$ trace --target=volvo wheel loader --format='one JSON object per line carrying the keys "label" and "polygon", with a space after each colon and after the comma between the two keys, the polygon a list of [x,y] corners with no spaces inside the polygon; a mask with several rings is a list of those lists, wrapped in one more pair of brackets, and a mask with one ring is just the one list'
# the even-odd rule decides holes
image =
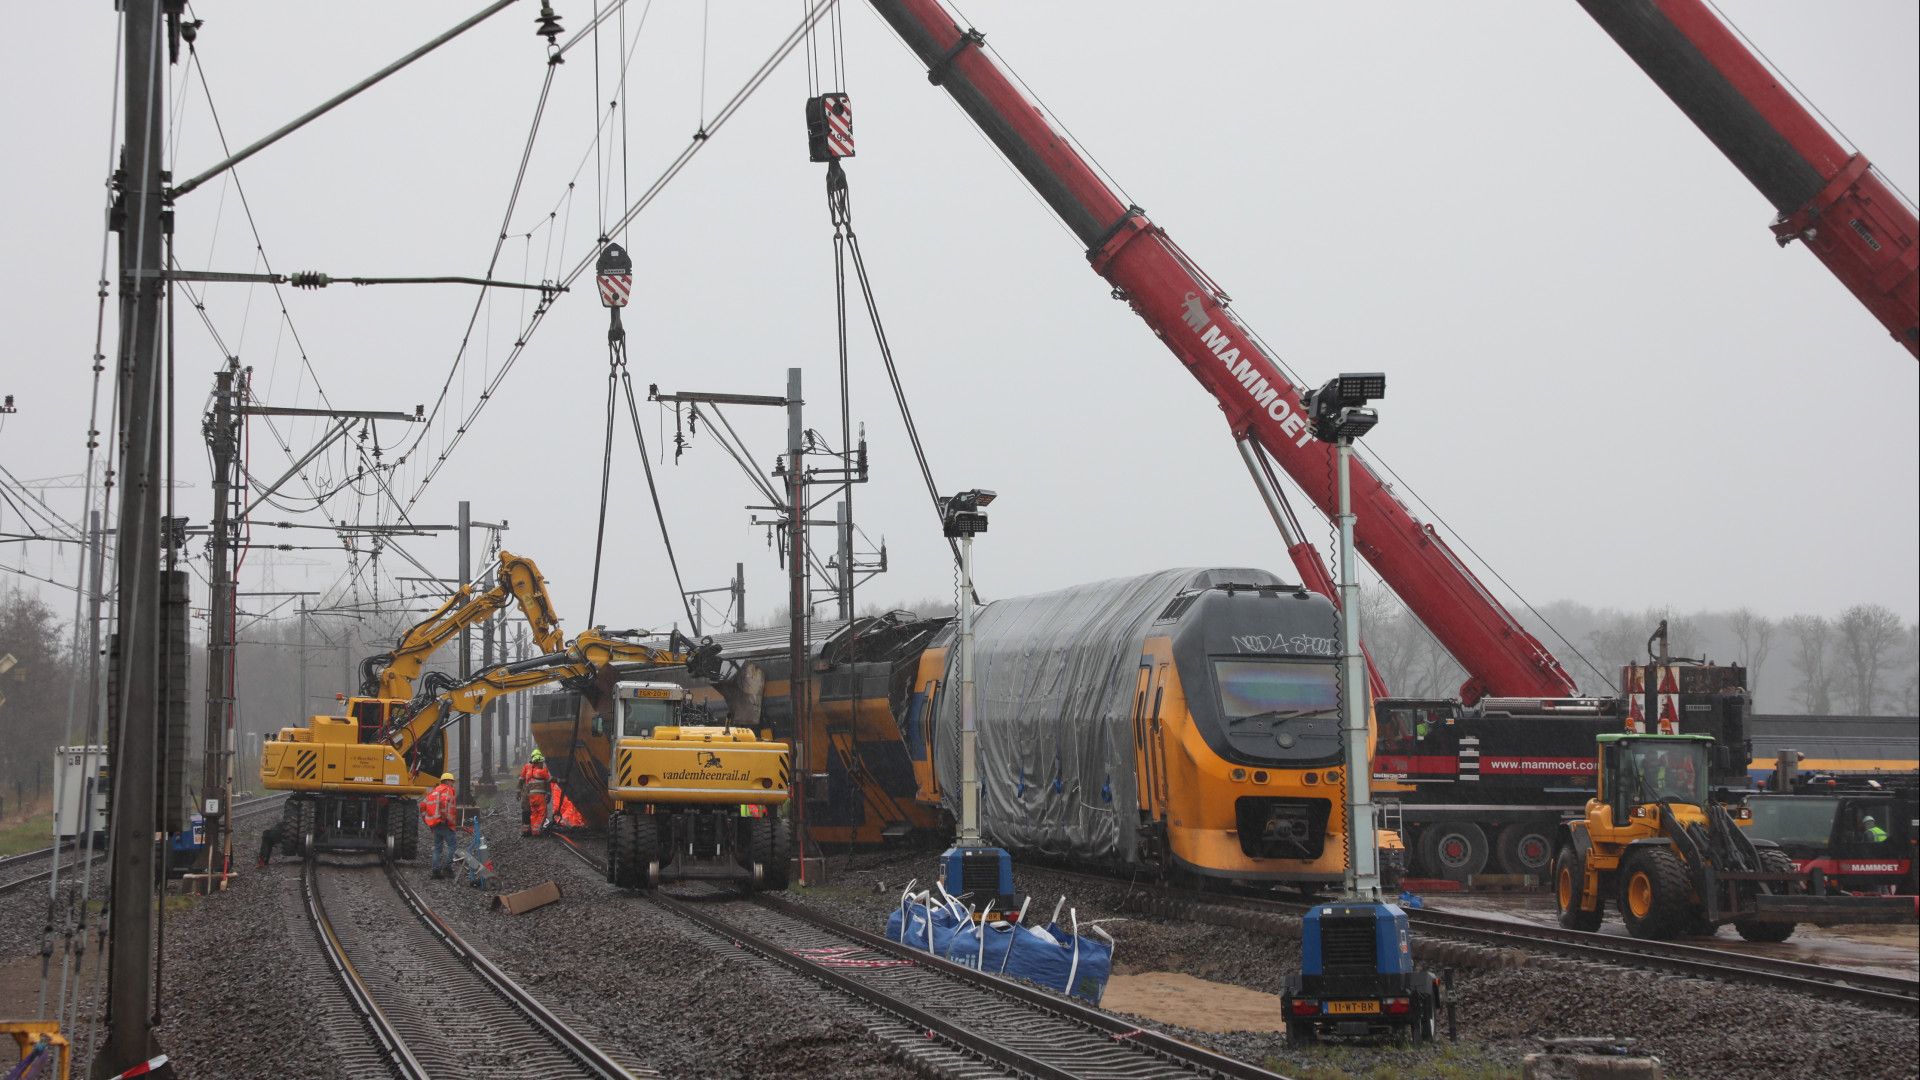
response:
{"label": "volvo wheel loader", "polygon": [[1687,934],[1709,934],[1728,922],[1748,941],[1779,942],[1791,936],[1797,923],[1905,922],[1914,918],[1912,901],[1827,894],[1822,881],[1799,873],[1793,860],[1772,841],[1748,838],[1749,809],[1709,800],[1708,772],[1714,740],[1706,735],[1600,734],[1598,788],[1583,817],[1562,825],[1557,835],[1554,876],[1560,924],[1588,932],[1600,928],[1609,899],[1615,904],[1630,935],[1659,940]]}

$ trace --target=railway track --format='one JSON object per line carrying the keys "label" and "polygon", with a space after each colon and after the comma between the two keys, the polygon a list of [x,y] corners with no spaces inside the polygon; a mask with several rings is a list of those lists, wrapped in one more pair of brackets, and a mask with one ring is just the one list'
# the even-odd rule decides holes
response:
{"label": "railway track", "polygon": [[351,1006],[372,1038],[363,1050],[346,1050],[341,1063],[350,1076],[392,1075],[403,1078],[497,1076],[558,1080],[583,1077],[626,1080],[657,1075],[617,1060],[567,1024],[464,941],[388,865],[378,861],[337,862],[308,859],[303,872],[304,899],[316,936]]}
{"label": "railway track", "polygon": [[[34,882],[44,881],[52,875],[53,869],[51,858],[57,850],[63,852],[71,850],[75,847],[70,841],[56,845],[0,859],[0,894],[5,894]],[[277,795],[258,798],[235,804],[234,809],[235,820],[277,808],[284,796]],[[64,865],[63,870],[76,868],[80,860],[75,858]],[[104,862],[108,855],[103,848],[95,853],[96,859]],[[45,867],[38,864],[43,860],[47,860]]]}
{"label": "railway track", "polygon": [[[1900,977],[1841,969],[1747,953],[1731,952],[1710,947],[1578,931],[1433,909],[1410,909],[1407,914],[1418,945],[1420,937],[1547,954],[1567,959],[1721,981],[1736,981],[1791,990],[1829,999],[1920,1015],[1920,982]],[[1307,901],[1203,891],[1141,881],[1131,884],[1173,902],[1162,913],[1191,916],[1200,907],[1225,908],[1257,914],[1298,918],[1313,905]],[[1127,883],[1110,876],[1048,866],[1049,873],[1110,886]]]}
{"label": "railway track", "polygon": [[[801,905],[763,894],[748,898],[717,891],[698,896],[649,895],[645,900],[719,938],[719,944],[743,949],[853,1000],[871,1036],[891,1045],[901,1057],[934,1074],[954,1077],[1017,1076],[1059,1080],[1156,1080],[1160,1078],[1212,1077],[1239,1080],[1286,1080],[1280,1075],[1138,1026],[1077,1001],[946,961],[843,923]],[[604,874],[604,863],[568,838],[562,839],[575,856]]]}

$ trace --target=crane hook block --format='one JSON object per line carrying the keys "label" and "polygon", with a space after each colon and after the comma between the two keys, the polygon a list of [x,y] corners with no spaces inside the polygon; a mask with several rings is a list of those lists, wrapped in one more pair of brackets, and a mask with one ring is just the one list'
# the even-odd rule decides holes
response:
{"label": "crane hook block", "polygon": [[596,275],[601,302],[606,308],[620,308],[628,305],[632,284],[632,259],[622,247],[615,243],[608,243],[602,250],[596,263]]}
{"label": "crane hook block", "polygon": [[850,98],[848,94],[829,92],[807,99],[806,112],[810,162],[825,163],[856,156],[852,128]]}

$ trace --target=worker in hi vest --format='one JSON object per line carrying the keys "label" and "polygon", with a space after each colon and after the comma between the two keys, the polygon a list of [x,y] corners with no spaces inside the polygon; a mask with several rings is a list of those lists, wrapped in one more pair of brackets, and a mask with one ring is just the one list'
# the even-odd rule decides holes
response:
{"label": "worker in hi vest", "polygon": [[529,759],[520,772],[519,777],[523,810],[523,835],[540,836],[546,821],[552,781],[550,772],[545,765],[543,752],[536,748],[532,751]]}
{"label": "worker in hi vest", "polygon": [[458,822],[454,774],[448,772],[441,775],[440,783],[420,800],[419,807],[423,823],[431,832],[433,839],[433,852],[430,863],[430,876],[434,878],[451,877],[453,860],[457,849],[455,832]]}
{"label": "worker in hi vest", "polygon": [[1871,816],[1866,816],[1861,819],[1861,824],[1866,840],[1871,843],[1883,843],[1889,838],[1886,830],[1878,825],[1876,819]]}

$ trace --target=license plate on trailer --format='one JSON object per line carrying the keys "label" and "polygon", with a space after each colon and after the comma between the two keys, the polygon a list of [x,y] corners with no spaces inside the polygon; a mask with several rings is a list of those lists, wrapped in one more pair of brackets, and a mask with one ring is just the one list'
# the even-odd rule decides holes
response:
{"label": "license plate on trailer", "polygon": [[1328,1015],[1377,1014],[1381,1011],[1380,1003],[1376,1001],[1330,1001],[1326,1005]]}

